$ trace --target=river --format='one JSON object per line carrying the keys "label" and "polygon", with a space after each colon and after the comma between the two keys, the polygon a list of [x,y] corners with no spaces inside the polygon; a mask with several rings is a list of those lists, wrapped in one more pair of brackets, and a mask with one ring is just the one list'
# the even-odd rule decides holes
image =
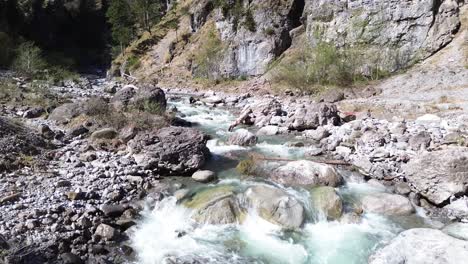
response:
{"label": "river", "polygon": [[[138,255],[135,263],[144,264],[169,263],[260,263],[283,264],[353,264],[366,263],[370,255],[388,242],[400,232],[409,228],[430,226],[430,220],[418,214],[404,217],[387,217],[383,215],[364,213],[361,220],[357,223],[341,221],[328,221],[320,212],[314,211],[310,205],[310,194],[305,189],[281,186],[264,179],[244,178],[236,170],[237,161],[254,152],[273,158],[302,159],[308,147],[295,147],[285,143],[302,140],[293,136],[260,137],[257,145],[253,147],[243,147],[226,144],[229,124],[236,118],[227,109],[187,104],[187,98],[169,101],[169,106],[177,108],[179,117],[197,124],[197,128],[209,134],[212,138],[207,144],[213,156],[206,168],[217,172],[220,181],[213,184],[201,184],[186,185],[191,193],[222,186],[227,186],[239,192],[249,187],[259,185],[273,185],[283,190],[301,202],[306,210],[306,221],[299,230],[286,230],[263,219],[254,213],[249,211],[242,223],[223,225],[198,225],[191,219],[191,210],[178,203],[175,197],[168,197],[145,210],[143,216],[131,238],[132,246]],[[386,192],[385,188],[369,184],[359,175],[344,168],[337,168],[344,178],[346,183],[335,189],[343,200],[345,212],[352,210],[354,204],[358,203],[361,196],[369,193]]]}

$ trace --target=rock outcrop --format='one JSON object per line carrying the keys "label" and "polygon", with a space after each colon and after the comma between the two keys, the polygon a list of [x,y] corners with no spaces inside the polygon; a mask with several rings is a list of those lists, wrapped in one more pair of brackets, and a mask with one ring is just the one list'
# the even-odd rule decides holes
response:
{"label": "rock outcrop", "polygon": [[165,127],[156,132],[144,132],[139,134],[132,140],[128,144],[129,147],[137,164],[142,166],[147,169],[156,169],[174,175],[186,175],[194,172],[202,167],[205,163],[210,153],[206,145],[208,137],[203,133],[191,128],[173,127]]}
{"label": "rock outcrop", "polygon": [[452,196],[458,194],[462,194],[466,192],[468,184],[468,149],[461,147],[454,147],[438,151],[426,152],[413,158],[406,164],[402,166],[404,172],[409,183],[414,189],[433,203],[438,205],[444,203]]}

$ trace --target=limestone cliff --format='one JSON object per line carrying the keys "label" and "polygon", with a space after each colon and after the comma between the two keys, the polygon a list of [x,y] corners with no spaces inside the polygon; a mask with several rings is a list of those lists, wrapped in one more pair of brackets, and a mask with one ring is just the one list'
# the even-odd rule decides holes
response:
{"label": "limestone cliff", "polygon": [[[377,0],[263,0],[256,1],[235,0],[184,0],[178,2],[155,29],[156,34],[143,36],[115,61],[114,69],[122,68],[133,75],[153,78],[165,74],[181,78],[206,77],[246,77],[263,75],[271,66],[273,62],[292,46],[298,46],[325,41],[334,44],[338,47],[361,47],[375,59],[383,62],[384,68],[390,72],[407,67],[434,54],[450,42],[460,27],[460,14],[459,9],[465,2],[457,0],[419,0],[415,1]],[[129,58],[138,60],[137,66],[129,67],[126,62]]]}

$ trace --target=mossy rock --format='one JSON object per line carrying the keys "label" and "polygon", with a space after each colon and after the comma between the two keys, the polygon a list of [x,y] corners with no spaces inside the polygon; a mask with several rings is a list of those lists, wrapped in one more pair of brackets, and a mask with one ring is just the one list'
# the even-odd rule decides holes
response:
{"label": "mossy rock", "polygon": [[228,224],[240,222],[245,218],[234,192],[234,187],[230,186],[221,186],[203,190],[197,193],[189,199],[185,200],[182,204],[185,206],[194,210],[192,217],[196,222],[203,224]]}
{"label": "mossy rock", "polygon": [[325,186],[310,189],[309,191],[311,198],[311,202],[313,207],[315,211],[318,216],[325,216],[329,220],[335,220],[340,218],[343,212],[343,204],[341,199],[333,187]]}

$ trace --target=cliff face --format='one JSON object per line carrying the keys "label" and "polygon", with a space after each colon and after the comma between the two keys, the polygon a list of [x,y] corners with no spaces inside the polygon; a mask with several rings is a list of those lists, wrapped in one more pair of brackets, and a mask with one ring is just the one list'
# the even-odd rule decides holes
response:
{"label": "cliff face", "polygon": [[[178,33],[168,30],[151,41],[149,46],[135,50],[129,49],[127,54],[137,54],[141,59],[140,70],[135,73],[145,75],[167,69],[182,71],[188,76],[196,77],[197,70],[203,62],[196,58],[201,49],[208,47],[206,43],[208,27],[214,27],[216,37],[220,39],[219,50],[212,50],[219,55],[209,59],[209,68],[217,72],[216,76],[231,77],[256,76],[264,74],[276,59],[293,45],[301,46],[322,41],[333,43],[338,47],[359,47],[382,64],[386,71],[394,71],[411,65],[432,55],[450,42],[460,26],[459,8],[465,2],[454,0],[419,0],[415,1],[383,0],[267,0],[253,1],[231,0],[218,1],[202,0],[179,1],[178,6]],[[184,41],[179,40],[178,35],[184,36]],[[124,60],[121,56],[117,67]]]}

